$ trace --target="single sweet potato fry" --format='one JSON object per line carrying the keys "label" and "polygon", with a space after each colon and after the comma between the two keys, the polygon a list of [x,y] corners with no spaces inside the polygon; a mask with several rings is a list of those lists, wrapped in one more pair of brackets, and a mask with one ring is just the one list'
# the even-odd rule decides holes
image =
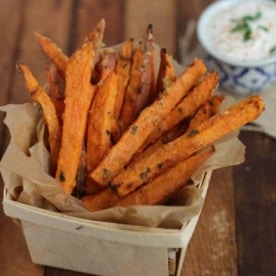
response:
{"label": "single sweet potato fry", "polygon": [[55,106],[60,122],[61,124],[61,117],[64,111],[65,105],[64,101],[65,97],[64,93],[65,91],[65,81],[63,77],[59,75],[56,65],[51,61],[47,63],[46,64],[45,68],[47,80],[49,86],[50,94],[51,99]]}
{"label": "single sweet potato fry", "polygon": [[218,113],[220,107],[222,102],[224,101],[225,97],[222,95],[213,95],[209,101],[208,101],[211,108],[211,115],[214,115]]}
{"label": "single sweet potato fry", "polygon": [[56,178],[62,185],[67,193],[70,195],[76,184],[76,176],[80,160],[86,127],[89,107],[95,92],[95,87],[91,85],[90,81],[94,64],[94,56],[93,43],[88,39],[80,48],[76,50],[70,58],[66,68],[66,73],[65,110],[63,116],[63,127],[61,148],[57,167]]}
{"label": "single sweet potato fry", "polygon": [[202,104],[202,106],[198,109],[196,113],[192,118],[189,123],[189,125],[187,129],[186,128],[186,132],[188,132],[195,128],[205,121],[212,116],[211,115],[211,107],[209,103],[210,102],[205,102],[207,103]]}
{"label": "single sweet potato fry", "polygon": [[106,48],[101,51],[98,62],[96,63],[94,72],[94,76],[92,76],[92,83],[100,85],[102,81],[103,82],[104,82],[108,75],[115,70],[116,62],[116,54],[113,48]]}
{"label": "single sweet potato fry", "polygon": [[126,169],[121,171],[112,181],[111,186],[117,190],[119,196],[123,197],[124,196],[135,190],[144,183],[149,181],[153,178],[162,173],[167,169],[201,149],[212,144],[219,139],[230,132],[235,130],[247,123],[257,118],[264,111],[264,103],[262,99],[259,95],[254,95],[239,102],[230,107],[223,112],[213,116],[195,128],[171,142],[165,144],[150,155],[135,162],[129,165]]}
{"label": "single sweet potato fry", "polygon": [[98,51],[102,48],[104,47],[103,39],[105,28],[105,20],[103,19],[101,19],[97,24],[90,34],[88,35],[88,39],[92,41],[93,42],[93,46],[95,54],[96,57]]}
{"label": "single sweet potato fry", "polygon": [[140,42],[134,50],[132,59],[132,63],[130,71],[130,76],[129,81],[125,95],[121,113],[120,120],[123,130],[125,130],[133,121],[136,118],[137,112],[136,113],[137,107],[137,102],[139,93],[141,93],[141,79],[143,72],[144,68],[143,61],[143,57],[142,42]]}
{"label": "single sweet potato fry", "polygon": [[18,67],[22,73],[27,87],[30,93],[32,100],[38,103],[41,107],[43,112],[43,116],[48,129],[49,134],[48,138],[50,150],[50,152],[54,165],[58,164],[57,163],[58,157],[60,149],[61,137],[61,129],[58,118],[55,106],[54,105],[49,96],[42,86],[38,82],[32,74],[28,67],[25,65],[20,64]]}
{"label": "single sweet potato fry", "polygon": [[116,193],[108,187],[94,194],[84,196],[81,200],[86,208],[92,211],[102,210],[110,207],[114,204],[120,199]]}
{"label": "single sweet potato fry", "polygon": [[219,107],[222,102],[224,98],[224,96],[222,95],[214,95],[213,97],[206,102],[199,108],[194,116],[190,121],[189,124],[188,129],[187,127],[186,132],[190,132],[190,131],[198,126],[205,121],[210,117],[214,115],[218,112]]}
{"label": "single sweet potato fry", "polygon": [[106,186],[110,180],[116,176],[128,163],[132,157],[134,155],[154,129],[170,112],[175,106],[187,93],[202,76],[206,72],[206,68],[204,64],[201,60],[195,59],[177,79],[172,86],[162,93],[162,96],[142,111],[137,119],[123,134],[120,140],[112,148],[100,164],[89,176],[102,186]]}
{"label": "single sweet potato fry", "polygon": [[[114,117],[115,101],[118,93],[117,86],[117,77],[115,73],[116,57],[115,51],[111,48],[106,48],[101,52],[100,58],[95,67],[96,75],[96,79],[93,80],[97,85],[96,93],[89,111],[87,129],[87,140],[86,144],[87,152],[87,159],[86,168],[88,173],[92,171],[99,163],[112,145],[119,132],[118,128],[115,123]],[[89,194],[93,193],[99,189],[91,178],[87,178],[86,183],[86,192]]]}
{"label": "single sweet potato fry", "polygon": [[147,183],[136,191],[130,194],[116,202],[113,206],[120,206],[143,205],[150,205],[161,204],[165,202],[167,198],[177,192],[187,184],[193,174],[204,161],[212,155],[214,151],[213,146],[211,148],[205,151],[196,154],[179,163],[175,166],[165,172],[158,177]]}
{"label": "single sweet potato fry", "polygon": [[118,121],[120,117],[121,111],[123,105],[124,99],[130,76],[130,70],[132,62],[132,58],[134,45],[134,40],[130,39],[123,44],[119,52],[116,66],[115,71],[118,77],[118,93],[116,99],[114,116],[116,121]]}
{"label": "single sweet potato fry", "polygon": [[125,130],[137,117],[143,108],[153,101],[153,98],[155,98],[155,89],[154,66],[154,50],[152,29],[152,25],[150,24],[147,29],[145,37],[139,44],[135,50],[134,49],[130,74],[129,84],[126,92],[120,120],[123,130]]}
{"label": "single sweet potato fry", "polygon": [[68,62],[68,58],[62,51],[51,39],[41,35],[39,33],[35,33],[37,39],[43,51],[56,65],[59,71],[62,75],[63,76],[65,76],[66,67]]}
{"label": "single sweet potato fry", "polygon": [[97,91],[92,104],[91,108],[89,112],[89,116],[87,130],[87,169],[90,173],[100,162],[112,145],[112,135],[114,123],[114,113],[115,101],[118,90],[117,89],[117,76],[114,72],[110,72],[106,79],[98,85]]}
{"label": "single sweet potato fry", "polygon": [[142,83],[142,90],[138,97],[137,110],[138,113],[146,106],[150,104],[156,99],[158,94],[156,90],[155,64],[155,50],[153,36],[153,25],[149,24],[146,31],[144,38],[144,69],[141,81]]}
{"label": "single sweet potato fry", "polygon": [[176,78],[173,65],[172,64],[172,58],[167,52],[165,48],[161,48],[163,49],[160,49],[160,65],[158,73],[156,88],[157,95],[161,93],[169,87],[170,87],[172,83],[176,80]]}

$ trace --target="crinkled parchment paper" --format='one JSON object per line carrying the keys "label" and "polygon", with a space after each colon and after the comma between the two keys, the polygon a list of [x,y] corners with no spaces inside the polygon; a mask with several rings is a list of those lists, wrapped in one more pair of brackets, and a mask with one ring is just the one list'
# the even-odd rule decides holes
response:
{"label": "crinkled parchment paper", "polygon": [[[7,193],[16,201],[77,217],[90,219],[99,221],[116,222],[134,225],[140,225],[154,227],[174,228],[178,229],[185,225],[188,220],[199,212],[203,203],[203,198],[201,194],[201,190],[196,187],[202,180],[204,172],[211,171],[216,169],[241,163],[244,159],[244,147],[237,137],[238,132],[233,133],[223,138],[215,144],[216,149],[215,154],[204,163],[193,176],[194,185],[188,185],[181,191],[181,195],[178,199],[177,205],[173,206],[147,206],[117,207],[95,212],[88,211],[79,200],[66,194],[61,186],[53,177],[49,175],[49,154],[43,142],[44,132],[44,126],[41,112],[34,104],[30,103],[18,105],[11,105],[2,106],[0,110],[6,112],[5,123],[8,127],[11,135],[11,141],[0,163],[0,169]],[[179,71],[179,67],[175,69]]]}

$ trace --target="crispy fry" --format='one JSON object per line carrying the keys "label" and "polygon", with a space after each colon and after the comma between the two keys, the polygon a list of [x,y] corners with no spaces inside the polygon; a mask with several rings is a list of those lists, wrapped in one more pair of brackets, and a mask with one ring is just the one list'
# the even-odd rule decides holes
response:
{"label": "crispy fry", "polygon": [[103,19],[101,19],[97,24],[90,34],[89,33],[88,39],[92,41],[93,43],[94,53],[95,51],[95,56],[96,56],[99,50],[104,47],[103,39],[105,28],[105,20]]}
{"label": "crispy fry", "polygon": [[[119,136],[119,132],[118,127],[115,123],[114,116],[115,103],[118,91],[117,88],[117,77],[114,71],[115,70],[116,56],[114,50],[111,48],[107,48],[102,52],[101,57],[94,70],[97,71],[97,91],[91,107],[89,111],[87,129],[87,162],[86,167],[88,172],[91,172],[99,163],[112,145],[115,138]],[[93,180],[91,178],[87,178],[86,185],[86,192],[89,194],[93,193],[99,189]]]}
{"label": "crispy fry", "polygon": [[205,121],[210,117],[211,117],[211,107],[209,101],[205,102],[207,103],[202,104],[202,106],[198,109],[196,113],[191,119],[189,123],[189,125],[186,131],[186,132],[190,132],[190,131],[198,126]]}
{"label": "crispy fry", "polygon": [[57,113],[61,123],[61,115],[63,114],[65,105],[64,102],[64,98],[65,98],[64,94],[65,88],[65,83],[64,78],[61,77],[57,70],[57,68],[55,64],[51,61],[47,63],[46,64],[46,69],[45,67],[46,75],[50,91],[50,95],[51,99],[55,106]]}
{"label": "crispy fry", "polygon": [[105,48],[101,53],[98,61],[95,66],[94,75],[92,78],[92,82],[96,84],[100,84],[100,82],[104,82],[107,77],[111,72],[115,70],[116,62],[116,54],[113,48]]}
{"label": "crispy fry", "polygon": [[155,72],[155,49],[153,41],[153,25],[149,24],[146,31],[144,38],[144,63],[145,69],[143,73],[142,78],[143,89],[139,95],[138,100],[138,112],[140,112],[143,108],[149,104],[151,104],[157,97],[156,85]]}
{"label": "crispy fry", "polygon": [[237,129],[243,125],[257,118],[261,114],[264,109],[264,103],[259,95],[255,95],[241,101],[230,107],[225,111],[210,118],[191,131],[173,141],[163,145],[150,155],[133,163],[128,167],[122,171],[113,179],[111,184],[113,188],[117,190],[120,197],[124,196],[135,190],[144,183],[155,177],[182,160],[186,159],[189,156],[201,149],[212,144],[217,140],[221,138],[228,133]]}
{"label": "crispy fry", "polygon": [[206,71],[206,68],[204,64],[201,60],[195,59],[192,63],[177,79],[169,89],[164,92],[160,98],[151,105],[143,110],[136,121],[124,133],[121,138],[117,143],[110,151],[104,159],[94,171],[89,176],[102,186],[106,186],[111,179],[118,174],[121,169],[125,166],[151,133],[154,128],[164,119],[179,101],[184,96]]}
{"label": "crispy fry", "polygon": [[166,199],[178,191],[187,184],[193,174],[204,161],[212,155],[214,151],[213,146],[211,148],[203,152],[196,154],[181,162],[158,177],[154,179],[140,188],[136,191],[121,199],[114,204],[114,206],[120,206],[143,205],[151,205],[164,203]]}
{"label": "crispy fry", "polygon": [[161,48],[163,49],[160,49],[160,66],[159,68],[157,80],[156,89],[157,94],[159,94],[166,90],[167,88],[171,86],[171,85],[176,79],[174,69],[172,63],[172,58],[167,52],[165,48]]}
{"label": "crispy fry", "polygon": [[86,127],[88,110],[96,88],[90,84],[91,76],[94,65],[93,60],[94,56],[93,43],[88,40],[80,48],[76,50],[70,58],[66,70],[66,90],[65,109],[63,119],[63,128],[61,148],[57,167],[56,178],[62,185],[67,193],[70,195],[76,184],[76,176],[78,167],[80,160],[85,131]]}
{"label": "crispy fry", "polygon": [[142,40],[134,51],[131,68],[129,84],[126,92],[120,120],[124,131],[136,118],[141,111],[141,110],[151,102],[155,96],[154,65],[154,51],[152,29],[152,25],[150,24],[147,29],[146,35],[143,41]]}
{"label": "crispy fry", "polygon": [[56,165],[60,148],[61,136],[61,130],[55,107],[49,96],[42,86],[40,86],[38,82],[32,74],[27,66],[21,64],[18,67],[22,73],[24,77],[26,85],[30,93],[32,100],[38,103],[41,107],[43,111],[43,116],[46,124],[48,128],[48,138],[50,149],[50,153],[54,164]]}
{"label": "crispy fry", "polygon": [[149,144],[155,141],[159,138],[171,128],[176,125],[182,120],[190,116],[192,116],[195,111],[199,108],[201,104],[207,101],[210,97],[213,91],[216,89],[218,81],[218,77],[217,73],[213,72],[207,75],[203,80],[198,83],[188,95],[179,102],[175,108],[161,121],[159,125],[157,125],[151,134],[147,139],[139,151],[143,151]]}
{"label": "crispy fry", "polygon": [[41,35],[39,33],[35,33],[37,39],[43,51],[56,65],[58,69],[62,76],[65,76],[66,67],[68,62],[68,58],[62,51],[51,39]]}
{"label": "crispy fry", "polygon": [[142,72],[141,68],[143,68],[143,57],[142,42],[139,42],[138,46],[135,49],[133,55],[131,68],[130,75],[129,83],[126,91],[120,119],[123,129],[124,130],[132,123],[135,118],[137,114],[136,109],[137,111],[137,101],[139,93],[141,93],[141,80]]}
{"label": "crispy fry", "polygon": [[114,123],[114,113],[115,101],[117,93],[117,77],[115,72],[110,72],[109,76],[99,85],[89,113],[88,129],[87,148],[88,157],[87,160],[87,169],[90,173],[100,162],[112,145],[112,135]]}
{"label": "crispy fry", "polygon": [[115,70],[117,74],[118,78],[118,93],[116,99],[114,116],[116,121],[118,121],[120,117],[122,107],[126,91],[130,76],[130,71],[132,60],[133,48],[134,40],[130,39],[123,44],[119,52],[119,53]]}
{"label": "crispy fry", "polygon": [[213,95],[211,99],[208,101],[211,107],[211,115],[216,115],[214,114],[218,113],[220,107],[222,102],[224,101],[225,97],[222,95]]}
{"label": "crispy fry", "polygon": [[192,119],[190,120],[189,125],[186,131],[186,132],[190,132],[190,131],[198,126],[205,121],[210,117],[216,114],[220,105],[224,98],[224,96],[222,95],[214,95],[211,99],[204,103],[198,110]]}
{"label": "crispy fry", "polygon": [[108,187],[103,190],[100,191],[95,194],[85,196],[81,199],[84,205],[87,208],[91,211],[95,211],[105,209],[110,207],[114,204],[120,199],[116,193]]}

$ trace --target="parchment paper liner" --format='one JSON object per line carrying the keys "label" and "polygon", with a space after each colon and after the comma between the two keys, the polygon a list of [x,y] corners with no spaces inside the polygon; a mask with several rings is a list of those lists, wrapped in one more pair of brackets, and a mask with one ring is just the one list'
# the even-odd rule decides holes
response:
{"label": "parchment paper liner", "polygon": [[[11,140],[0,164],[0,168],[5,187],[14,200],[27,204],[55,211],[73,216],[95,220],[153,227],[180,229],[188,220],[199,212],[203,203],[203,199],[201,195],[201,190],[197,188],[200,183],[205,172],[228,166],[239,164],[244,161],[244,147],[237,137],[238,132],[228,135],[216,143],[216,153],[204,163],[197,171],[192,178],[194,184],[186,186],[177,196],[177,202],[174,202],[174,206],[143,206],[119,207],[93,212],[86,210],[78,199],[67,195],[57,181],[47,173],[49,168],[49,154],[44,145],[43,138],[44,126],[41,113],[35,105],[30,103],[19,105],[10,105],[2,106],[0,110],[6,112],[6,117],[4,121],[8,127],[11,135]],[[180,66],[176,64],[176,71],[184,70]],[[227,99],[224,105],[229,105],[233,100]]]}

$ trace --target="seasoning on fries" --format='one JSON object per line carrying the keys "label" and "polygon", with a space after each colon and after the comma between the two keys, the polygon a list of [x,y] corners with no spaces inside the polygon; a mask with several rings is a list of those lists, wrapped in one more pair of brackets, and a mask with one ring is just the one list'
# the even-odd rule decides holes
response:
{"label": "seasoning on fries", "polygon": [[[145,36],[141,40],[130,39],[123,43],[117,53],[112,47],[104,48],[104,41],[105,20],[100,20],[83,44],[68,58],[52,40],[36,33],[37,39],[48,59],[46,70],[49,91],[45,90],[37,81],[27,66],[19,65],[32,99],[40,105],[48,132],[49,150],[56,171],[52,174],[69,195],[77,195],[84,205],[91,211],[101,210],[115,206],[144,205],[165,204],[167,199],[176,193],[189,182],[193,174],[215,151],[214,143],[229,133],[258,118],[265,108],[262,98],[257,94],[244,99],[221,111],[221,105],[225,96],[214,94],[219,82],[217,72],[208,72],[203,60],[194,58],[178,77],[174,71],[172,59],[165,49],[156,47],[154,43],[152,25],[148,26]],[[159,50],[160,64],[155,68],[155,60]],[[85,188],[81,193],[77,193],[81,186]]]}

